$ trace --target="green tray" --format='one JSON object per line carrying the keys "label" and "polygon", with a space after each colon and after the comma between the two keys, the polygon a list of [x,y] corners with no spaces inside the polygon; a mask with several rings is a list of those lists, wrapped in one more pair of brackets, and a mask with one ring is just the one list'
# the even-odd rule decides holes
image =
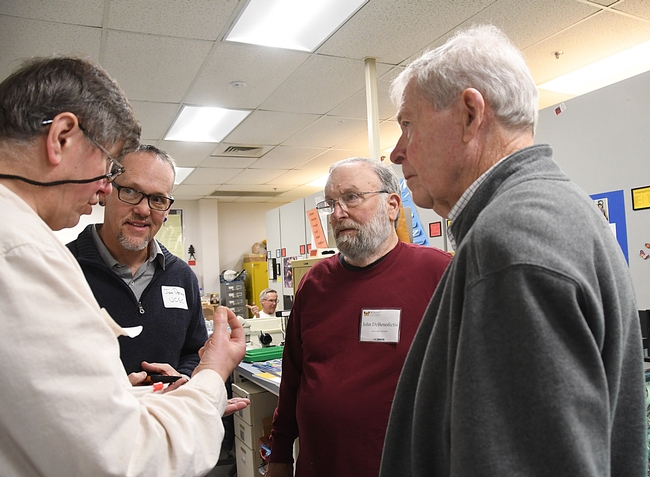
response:
{"label": "green tray", "polygon": [[280,358],[282,357],[283,350],[283,346],[272,346],[270,347],[262,348],[258,348],[247,350],[243,361],[248,363],[264,361]]}

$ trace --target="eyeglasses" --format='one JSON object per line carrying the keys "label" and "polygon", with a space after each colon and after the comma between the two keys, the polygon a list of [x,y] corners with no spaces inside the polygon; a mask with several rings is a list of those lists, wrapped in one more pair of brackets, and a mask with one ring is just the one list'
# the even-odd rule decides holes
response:
{"label": "eyeglasses", "polygon": [[276,299],[264,299],[261,301],[265,301],[271,303],[278,303],[278,300]]}
{"label": "eyeglasses", "polygon": [[151,195],[132,188],[120,186],[114,183],[113,186],[118,192],[118,199],[130,205],[138,205],[146,196],[150,209],[160,211],[166,211],[171,207],[174,201],[174,197],[169,197],[158,195]]}
{"label": "eyeglasses", "polygon": [[341,208],[346,211],[352,208],[354,208],[361,204],[363,196],[369,194],[389,193],[389,191],[383,190],[378,191],[356,192],[350,192],[342,194],[338,199],[329,199],[316,203],[316,209],[325,211],[328,213],[334,213],[336,203],[338,203]]}
{"label": "eyeglasses", "polygon": [[[106,179],[109,183],[114,181],[119,175],[123,174],[125,170],[121,163],[110,154],[80,123],[78,125],[80,129],[93,144],[101,151],[106,155],[111,167],[110,172],[100,177]],[[52,124],[53,120],[43,120],[42,125],[47,125]]]}

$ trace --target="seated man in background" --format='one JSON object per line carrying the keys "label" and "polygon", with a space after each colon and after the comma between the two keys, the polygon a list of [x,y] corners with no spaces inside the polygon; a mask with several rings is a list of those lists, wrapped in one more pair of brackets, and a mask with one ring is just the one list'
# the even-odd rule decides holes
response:
{"label": "seated man in background", "polygon": [[57,58],[31,60],[0,84],[0,361],[13,375],[0,389],[0,467],[2,475],[23,476],[197,476],[206,474],[217,463],[223,432],[221,416],[245,407],[245,400],[228,403],[224,383],[245,354],[244,332],[233,312],[222,307],[216,311],[214,332],[199,353],[201,359],[188,383],[179,387],[170,386],[167,393],[152,392],[152,388],[131,386],[119,357],[118,335],[124,332],[98,304],[76,260],[52,231],[76,225],[82,214],[89,214],[100,197],[112,193],[111,182],[125,170],[115,158],[136,149],[141,131],[124,93],[103,69],[83,59]]}
{"label": "seated man in background", "polygon": [[266,476],[272,477],[291,477],[293,470],[293,441],[299,436],[299,451],[295,476],[374,477],[378,475],[383,442],[394,392],[403,363],[426,307],[452,257],[439,249],[400,242],[396,230],[400,206],[400,184],[392,168],[370,159],[352,158],[333,164],[325,189],[325,201],[318,203],[315,208],[329,212],[339,254],[318,261],[303,278],[298,289],[287,326],[279,399],[270,436],[272,450]]}
{"label": "seated man in background", "polygon": [[251,305],[246,305],[250,310],[253,315],[257,318],[265,318],[276,317],[275,312],[278,302],[278,294],[273,288],[265,288],[260,294],[260,302],[262,306],[261,311],[255,303]]}
{"label": "seated man in background", "polygon": [[122,327],[142,326],[142,332],[136,338],[120,337],[121,359],[132,383],[139,384],[146,378],[146,372],[189,377],[199,361],[198,350],[208,338],[203,314],[197,277],[185,262],[172,254],[154,238],[165,221],[173,201],[171,194],[175,177],[174,160],[163,151],[151,145],[141,145],[137,150],[123,157],[121,161],[126,170],[113,184],[114,191],[109,195],[100,195],[100,205],[104,204],[104,223],[87,226],[74,241],[67,245],[78,261],[97,300]]}

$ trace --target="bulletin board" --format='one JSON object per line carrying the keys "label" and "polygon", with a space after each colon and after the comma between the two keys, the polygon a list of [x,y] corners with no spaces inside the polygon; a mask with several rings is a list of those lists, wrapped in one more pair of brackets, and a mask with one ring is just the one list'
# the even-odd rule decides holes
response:
{"label": "bulletin board", "polygon": [[169,212],[168,219],[162,226],[156,235],[156,239],[168,249],[170,253],[184,260],[183,219],[183,214],[182,209],[171,209]]}
{"label": "bulletin board", "polygon": [[[605,216],[615,231],[616,238],[629,265],[629,259],[625,207],[624,194],[623,190],[609,192],[596,194],[590,196],[598,207],[602,210]],[[600,202],[599,199],[605,199]]]}

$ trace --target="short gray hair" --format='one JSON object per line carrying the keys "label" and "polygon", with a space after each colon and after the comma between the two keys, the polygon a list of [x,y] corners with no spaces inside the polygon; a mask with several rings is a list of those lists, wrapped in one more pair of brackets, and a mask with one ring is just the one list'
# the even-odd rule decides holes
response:
{"label": "short gray hair", "polygon": [[362,157],[353,157],[341,160],[331,165],[329,171],[330,174],[337,168],[343,165],[355,163],[361,163],[368,164],[378,177],[381,183],[381,189],[393,193],[400,195],[401,189],[399,180],[392,168],[376,160]]}
{"label": "short gray hair", "polygon": [[260,301],[266,299],[268,293],[274,293],[278,296],[278,292],[274,289],[270,288],[265,288],[260,294]]}
{"label": "short gray hair", "polygon": [[391,88],[391,97],[398,106],[402,103],[404,91],[412,80],[419,95],[430,101],[437,110],[444,110],[463,91],[468,88],[474,88],[481,93],[501,123],[509,128],[535,131],[538,114],[538,92],[530,72],[520,51],[503,32],[493,25],[478,25],[455,33],[444,45],[426,53],[409,65],[393,82]]}
{"label": "short gray hair", "polygon": [[173,158],[166,152],[160,149],[155,146],[146,144],[141,144],[134,153],[147,153],[154,154],[158,160],[166,164],[170,165],[173,172],[174,183],[175,182],[176,174],[176,164]]}

